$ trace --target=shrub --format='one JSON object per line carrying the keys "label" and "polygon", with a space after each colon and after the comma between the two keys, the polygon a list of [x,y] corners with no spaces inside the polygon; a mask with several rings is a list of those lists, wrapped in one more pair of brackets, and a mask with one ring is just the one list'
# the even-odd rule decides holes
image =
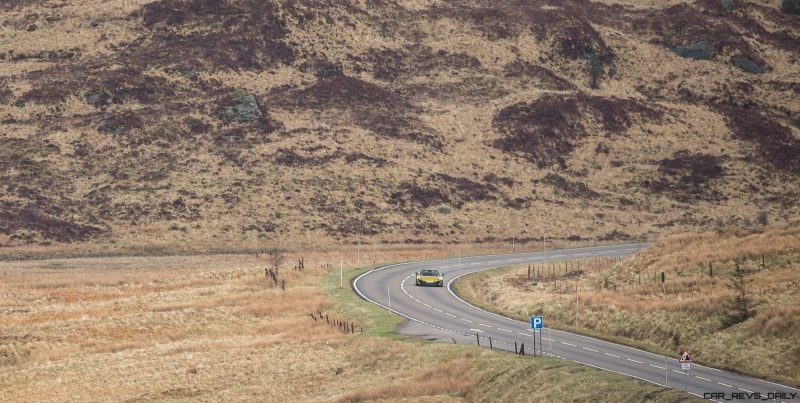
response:
{"label": "shrub", "polygon": [[781,10],[785,13],[791,14],[800,15],[800,0],[783,0],[781,4]]}
{"label": "shrub", "polygon": [[755,74],[760,74],[765,71],[757,64],[751,60],[748,59],[741,56],[735,56],[730,59],[731,64],[748,73]]}
{"label": "shrub", "polygon": [[722,0],[721,2],[723,7],[726,11],[731,12],[735,11],[736,5],[735,0]]}
{"label": "shrub", "polygon": [[712,56],[711,47],[708,43],[702,42],[697,42],[686,45],[674,47],[672,51],[682,57],[697,60],[710,60]]}

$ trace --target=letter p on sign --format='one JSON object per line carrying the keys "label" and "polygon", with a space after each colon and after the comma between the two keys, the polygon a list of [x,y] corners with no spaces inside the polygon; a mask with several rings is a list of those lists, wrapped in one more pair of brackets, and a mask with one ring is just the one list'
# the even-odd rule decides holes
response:
{"label": "letter p on sign", "polygon": [[531,319],[531,328],[534,329],[542,329],[543,327],[543,316],[531,316],[530,321]]}

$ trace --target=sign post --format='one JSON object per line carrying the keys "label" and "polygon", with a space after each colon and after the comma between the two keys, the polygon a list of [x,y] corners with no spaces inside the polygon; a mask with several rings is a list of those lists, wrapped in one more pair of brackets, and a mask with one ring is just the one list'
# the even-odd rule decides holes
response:
{"label": "sign post", "polygon": [[686,391],[687,387],[688,378],[688,374],[691,368],[692,359],[687,349],[684,349],[682,352],[680,357],[678,361],[681,365],[681,369],[684,373],[685,377],[684,387],[684,391]]}
{"label": "sign post", "polygon": [[530,318],[531,328],[534,333],[534,358],[536,355],[536,347],[535,339],[536,341],[537,330],[539,331],[540,339],[540,351],[543,351],[541,340],[541,334],[543,327],[543,316],[531,316]]}

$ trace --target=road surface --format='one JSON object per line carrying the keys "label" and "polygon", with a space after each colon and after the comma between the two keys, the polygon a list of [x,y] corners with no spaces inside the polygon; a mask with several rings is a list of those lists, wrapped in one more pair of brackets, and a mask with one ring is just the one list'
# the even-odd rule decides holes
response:
{"label": "road surface", "polygon": [[[363,298],[407,319],[408,323],[401,329],[402,333],[432,340],[477,344],[488,348],[491,340],[492,348],[513,351],[524,342],[527,356],[533,354],[534,336],[529,323],[515,320],[482,310],[460,299],[452,290],[453,281],[467,274],[505,266],[540,263],[562,260],[632,255],[648,245],[630,244],[575,249],[496,255],[489,255],[405,263],[381,267],[363,274],[355,279],[352,284],[354,291]],[[545,327],[536,338],[536,353],[561,358],[646,381],[661,386],[684,390],[693,395],[717,401],[800,401],[800,389],[695,364],[688,373],[683,372],[676,357],[666,357],[629,347],[588,337],[551,329]],[[424,268],[436,268],[445,273],[446,287],[415,287],[413,274]]]}

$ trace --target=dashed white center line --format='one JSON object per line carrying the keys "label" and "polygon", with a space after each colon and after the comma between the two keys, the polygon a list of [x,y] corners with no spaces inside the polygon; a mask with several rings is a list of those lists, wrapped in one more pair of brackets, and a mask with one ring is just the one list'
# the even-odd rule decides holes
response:
{"label": "dashed white center line", "polygon": [[429,304],[425,303],[423,303],[423,305],[429,308],[431,308],[431,306]]}
{"label": "dashed white center line", "polygon": [[621,358],[619,356],[612,354],[608,353],[604,353],[605,355],[617,358]]}
{"label": "dashed white center line", "polygon": [[705,381],[711,382],[711,380],[710,379],[698,376],[694,376],[697,378]]}
{"label": "dashed white center line", "polygon": [[491,264],[502,263],[502,261],[491,261],[487,262],[487,264]]}
{"label": "dashed white center line", "polygon": [[434,308],[432,309],[438,312],[443,313],[443,311],[437,308]]}
{"label": "dashed white center line", "polygon": [[683,374],[683,372],[681,371],[675,370],[671,370],[674,372],[679,374]]}
{"label": "dashed white center line", "polygon": [[627,359],[627,360],[635,363],[642,364],[643,364],[643,362],[635,360],[628,358]]}
{"label": "dashed white center line", "polygon": [[542,340],[550,341],[554,341],[553,340],[548,338],[543,338],[542,336]]}
{"label": "dashed white center line", "polygon": [[469,330],[481,333],[485,331],[482,330],[476,329],[469,329]]}
{"label": "dashed white center line", "polygon": [[469,323],[473,323],[474,322],[468,319],[463,318],[459,318],[463,321],[465,321]]}
{"label": "dashed white center line", "polygon": [[583,349],[594,352],[598,352],[598,350],[596,350],[586,347],[582,347]]}
{"label": "dashed white center line", "polygon": [[485,324],[481,323],[476,323],[480,326],[489,327],[487,328],[492,328],[492,326],[490,325]]}
{"label": "dashed white center line", "polygon": [[442,266],[439,268],[443,268],[441,269],[452,267],[448,265],[449,266]]}
{"label": "dashed white center line", "polygon": [[511,333],[513,331],[505,329],[501,328],[496,328],[497,330]]}
{"label": "dashed white center line", "polygon": [[569,346],[576,347],[576,345],[574,344],[569,343],[565,342],[562,341],[561,344],[567,345]]}
{"label": "dashed white center line", "polygon": [[732,388],[732,386],[724,383],[718,382],[717,383],[723,386]]}
{"label": "dashed white center line", "polygon": [[653,367],[661,369],[665,369],[665,367],[659,366],[652,364],[649,365],[652,367]]}
{"label": "dashed white center line", "polygon": [[736,387],[738,388],[736,389],[738,389],[745,392],[750,393],[755,393],[751,391],[746,389]]}
{"label": "dashed white center line", "polygon": [[452,317],[456,317],[456,316],[450,313],[446,312],[445,311],[445,315]]}

